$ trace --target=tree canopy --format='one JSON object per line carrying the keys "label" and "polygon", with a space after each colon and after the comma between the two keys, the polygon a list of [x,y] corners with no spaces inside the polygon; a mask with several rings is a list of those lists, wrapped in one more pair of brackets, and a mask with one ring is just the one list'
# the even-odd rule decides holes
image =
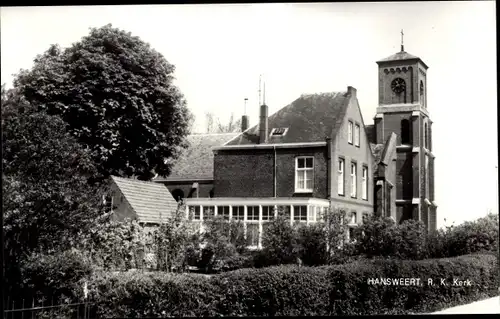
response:
{"label": "tree canopy", "polygon": [[164,159],[175,159],[182,147],[186,147],[185,136],[191,131],[192,115],[186,106],[186,100],[178,88],[173,84],[175,67],[160,54],[139,38],[119,29],[107,25],[100,28],[92,28],[90,34],[71,46],[63,50],[58,45],[53,45],[43,54],[36,57],[33,68],[29,70],[22,70],[14,80],[14,85],[27,100],[39,110],[44,110],[50,115],[57,115],[67,124],[69,132],[88,150],[100,173],[104,175],[135,176],[141,179],[150,179],[156,173],[164,176],[168,176],[172,162]]}

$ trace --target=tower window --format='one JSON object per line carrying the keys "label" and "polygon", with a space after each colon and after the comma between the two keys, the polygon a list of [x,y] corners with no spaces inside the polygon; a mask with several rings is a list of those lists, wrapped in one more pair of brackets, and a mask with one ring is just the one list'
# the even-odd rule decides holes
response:
{"label": "tower window", "polygon": [[404,144],[409,144],[411,143],[410,134],[410,124],[408,120],[406,119],[405,119],[401,121],[401,143]]}
{"label": "tower window", "polygon": [[427,150],[428,148],[428,126],[426,122],[424,125],[424,146]]}
{"label": "tower window", "polygon": [[425,107],[425,103],[424,96],[425,98],[424,91],[424,84],[422,80],[420,82],[420,91],[419,89],[421,103],[423,107]]}

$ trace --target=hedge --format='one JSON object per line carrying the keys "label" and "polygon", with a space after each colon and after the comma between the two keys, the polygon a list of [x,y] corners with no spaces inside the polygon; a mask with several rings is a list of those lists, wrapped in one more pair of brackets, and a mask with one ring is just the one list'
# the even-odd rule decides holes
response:
{"label": "hedge", "polygon": [[[248,316],[351,315],[400,314],[430,312],[497,294],[498,282],[498,262],[495,256],[478,254],[452,258],[416,261],[374,259],[354,262],[350,264],[318,267],[280,266],[258,269],[243,269],[211,276],[189,274],[127,273],[99,275],[91,284],[93,297],[96,302],[98,317],[161,317],[184,316]],[[421,278],[422,286],[393,286],[369,284],[368,278]],[[445,278],[450,284],[453,278],[469,279],[473,283],[471,287],[443,286],[439,285],[439,278]],[[434,278],[434,286],[427,285],[427,278]]]}

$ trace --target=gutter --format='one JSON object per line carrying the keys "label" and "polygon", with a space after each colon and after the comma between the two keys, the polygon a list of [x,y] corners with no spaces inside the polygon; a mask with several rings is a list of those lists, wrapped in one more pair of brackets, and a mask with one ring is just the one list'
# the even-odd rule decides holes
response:
{"label": "gutter", "polygon": [[265,144],[259,144],[237,145],[229,145],[218,147],[211,149],[214,151],[219,150],[242,149],[250,149],[283,148],[298,148],[317,147],[326,146],[326,142],[303,142],[301,143],[287,143]]}

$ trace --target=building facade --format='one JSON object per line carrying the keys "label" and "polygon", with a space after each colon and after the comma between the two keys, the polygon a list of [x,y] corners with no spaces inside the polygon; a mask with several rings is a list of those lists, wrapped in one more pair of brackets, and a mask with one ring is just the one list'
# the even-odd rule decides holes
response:
{"label": "building facade", "polygon": [[423,220],[428,229],[436,230],[436,204],[434,200],[434,156],[432,152],[432,125],[427,104],[427,66],[421,59],[406,52],[402,47],[400,52],[377,62],[379,70],[379,101],[373,125],[365,125],[358,102],[356,89],[349,86],[346,91],[303,95],[269,117],[267,104],[260,105],[259,124],[248,128],[248,117],[244,115],[242,121],[242,132],[216,135],[202,134],[190,136],[191,146],[174,165],[173,174],[166,178],[158,178],[154,181],[165,184],[177,200],[184,199],[188,210],[193,212],[194,220],[201,222],[210,216],[217,215],[244,221],[249,246],[261,247],[266,224],[281,212],[288,216],[291,223],[313,223],[319,221],[327,210],[336,209],[345,211],[352,227],[361,223],[364,215],[373,213],[392,218],[399,223],[407,219]]}

